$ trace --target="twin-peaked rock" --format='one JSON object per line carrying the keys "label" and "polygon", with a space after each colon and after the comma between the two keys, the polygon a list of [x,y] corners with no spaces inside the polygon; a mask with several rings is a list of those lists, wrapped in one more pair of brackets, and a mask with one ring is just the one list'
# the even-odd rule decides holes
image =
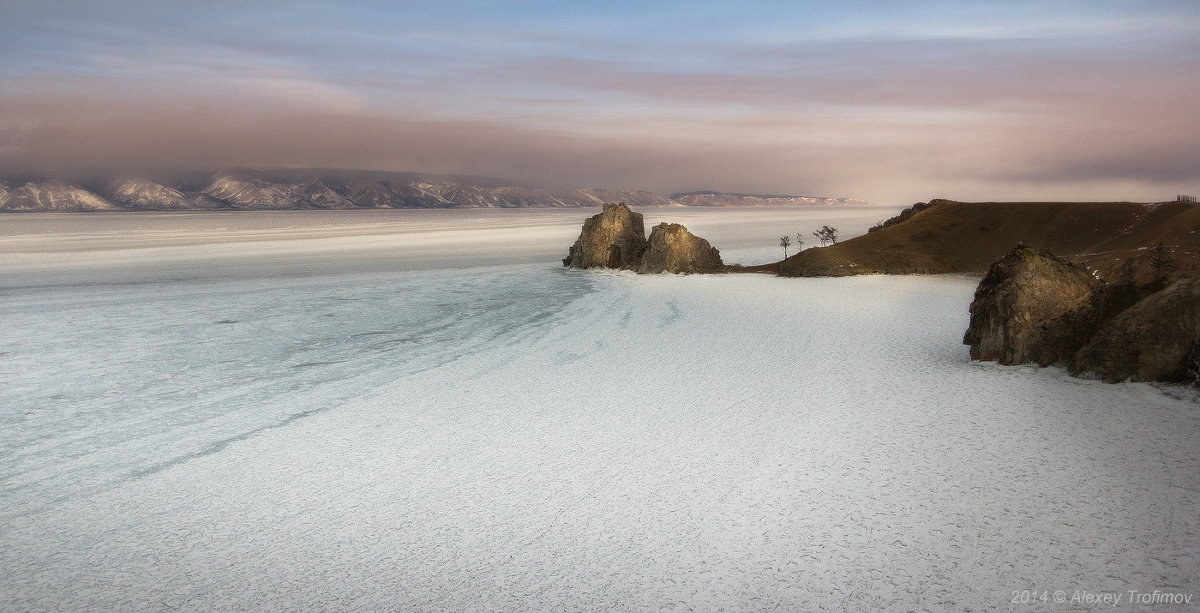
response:
{"label": "twin-peaked rock", "polygon": [[720,271],[723,265],[718,251],[705,240],[693,235],[680,225],[663,223],[653,228],[648,241],[645,237],[643,214],[631,211],[624,202],[615,204],[605,204],[603,212],[585,221],[580,235],[562,264],[572,268],[604,268],[634,270],[640,273],[699,273]]}

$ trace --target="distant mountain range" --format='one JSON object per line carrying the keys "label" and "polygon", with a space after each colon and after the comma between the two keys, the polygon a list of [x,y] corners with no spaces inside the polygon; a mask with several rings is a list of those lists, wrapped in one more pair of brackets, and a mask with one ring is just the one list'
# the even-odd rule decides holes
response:
{"label": "distant mountain range", "polygon": [[613,190],[597,188],[557,190],[545,189],[484,177],[331,169],[262,169],[236,168],[213,172],[182,172],[167,175],[104,177],[69,182],[51,177],[11,177],[0,180],[0,212],[240,210],[400,208],[581,207],[621,201],[640,207],[679,206],[717,206],[865,205],[869,203],[855,199],[689,192],[668,196],[652,192]]}
{"label": "distant mountain range", "polygon": [[841,205],[869,205],[867,201],[850,198],[837,198],[785,195],[766,195],[718,192],[712,191],[695,191],[671,194],[669,198],[674,201],[689,206],[742,207],[814,206]]}

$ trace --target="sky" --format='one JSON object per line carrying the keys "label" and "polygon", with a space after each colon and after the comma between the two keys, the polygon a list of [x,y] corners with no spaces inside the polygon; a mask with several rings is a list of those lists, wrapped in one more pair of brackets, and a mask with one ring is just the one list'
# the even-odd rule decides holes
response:
{"label": "sky", "polygon": [[552,2],[317,2],[122,0],[77,2],[0,0],[0,172],[60,175],[252,166],[329,167],[486,175],[547,186],[688,191],[701,189],[863,198],[879,204],[903,204],[940,197],[968,200],[1160,200],[1200,191],[1200,1],[966,1]]}

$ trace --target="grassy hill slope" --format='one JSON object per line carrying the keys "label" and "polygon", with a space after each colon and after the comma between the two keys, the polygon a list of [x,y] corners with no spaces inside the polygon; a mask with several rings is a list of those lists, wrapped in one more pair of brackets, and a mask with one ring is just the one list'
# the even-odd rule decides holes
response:
{"label": "grassy hill slope", "polygon": [[779,272],[786,276],[839,276],[876,273],[895,274],[983,273],[990,264],[1018,243],[1045,249],[1098,270],[1103,278],[1114,279],[1120,275],[1125,259],[1134,258],[1139,278],[1152,276],[1149,248],[1161,241],[1169,247],[1176,274],[1195,277],[1200,266],[1200,204],[1173,202],[1153,204],[1122,202],[991,202],[967,203],[934,199],[928,208],[873,232],[826,247],[805,250],[779,263]]}

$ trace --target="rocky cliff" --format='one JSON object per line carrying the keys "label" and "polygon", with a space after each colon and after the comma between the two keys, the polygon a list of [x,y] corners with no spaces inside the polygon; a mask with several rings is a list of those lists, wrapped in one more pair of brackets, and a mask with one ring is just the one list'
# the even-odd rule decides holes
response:
{"label": "rocky cliff", "polygon": [[707,240],[693,235],[683,225],[662,223],[652,228],[638,271],[640,273],[710,273],[722,271],[723,264],[718,250],[710,245]]}
{"label": "rocky cliff", "polygon": [[637,270],[641,263],[642,254],[646,248],[643,214],[632,212],[625,202],[614,204],[604,204],[603,212],[585,220],[579,239],[569,248],[568,256],[563,260],[564,266],[583,269],[594,268],[607,268]]}
{"label": "rocky cliff", "polygon": [[970,306],[971,320],[964,339],[974,360],[994,360],[1004,364],[1036,363],[1042,365],[1063,364],[1076,376],[1096,377],[1109,382],[1196,380],[1193,370],[1200,369],[1200,279],[1182,279],[1166,285],[1162,280],[1140,285],[1131,282],[1103,283],[1096,280],[1087,270],[1044,251],[1018,247],[992,265],[980,285]]}
{"label": "rocky cliff", "polygon": [[1200,367],[1200,278],[1178,281],[1143,299],[1109,320],[1075,356],[1070,368],[1073,374],[1097,377],[1108,382],[1194,379],[1187,370]]}

